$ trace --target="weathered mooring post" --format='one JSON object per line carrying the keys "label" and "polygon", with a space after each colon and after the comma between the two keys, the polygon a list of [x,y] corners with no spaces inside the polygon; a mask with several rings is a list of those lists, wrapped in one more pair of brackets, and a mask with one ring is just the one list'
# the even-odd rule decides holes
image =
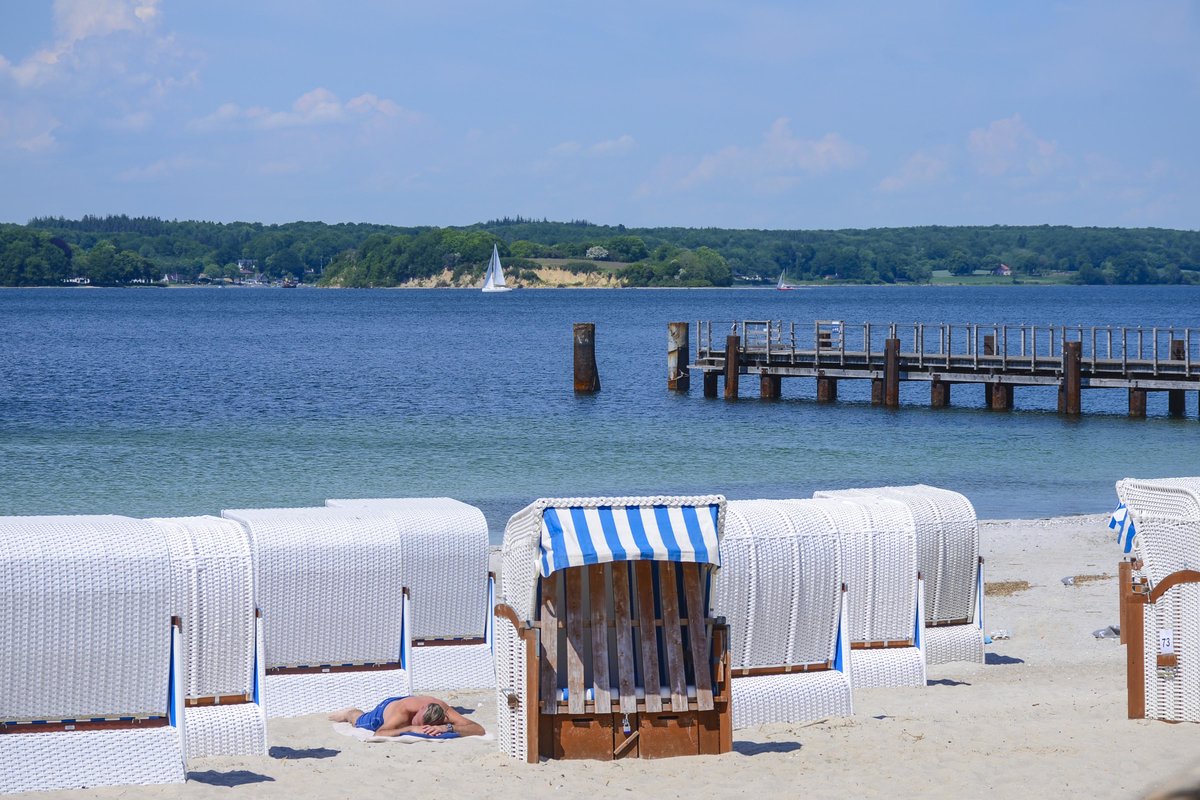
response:
{"label": "weathered mooring post", "polygon": [[884,405],[893,408],[899,406],[899,358],[900,340],[896,338],[890,338],[885,341],[885,352]]}
{"label": "weathered mooring post", "polygon": [[1128,416],[1132,418],[1145,418],[1147,414],[1147,391],[1143,389],[1130,387],[1128,391],[1129,403],[1129,409]]}
{"label": "weathered mooring post", "polygon": [[705,398],[716,398],[718,394],[718,387],[719,373],[715,371],[703,371],[703,393]]}
{"label": "weathered mooring post", "polygon": [[831,403],[836,401],[837,397],[837,378],[827,377],[822,373],[817,376],[817,402],[824,403]]}
{"label": "weathered mooring post", "polygon": [[670,322],[668,326],[668,347],[667,360],[668,372],[667,389],[673,391],[687,392],[690,388],[689,355],[689,322]]}
{"label": "weathered mooring post", "polygon": [[944,408],[950,406],[950,393],[951,382],[943,381],[939,376],[935,376],[931,379],[930,386],[930,404],[932,408]]}
{"label": "weathered mooring post", "polygon": [[779,399],[781,395],[781,384],[782,378],[778,375],[770,375],[765,368],[761,373],[760,378],[760,397],[764,400],[768,400]]}
{"label": "weathered mooring post", "polygon": [[726,345],[724,372],[725,379],[724,400],[738,400],[739,358],[740,336],[732,334],[727,336]]}
{"label": "weathered mooring post", "polygon": [[1062,361],[1062,378],[1059,389],[1059,398],[1058,411],[1067,415],[1079,415],[1081,411],[1081,380],[1082,342],[1078,341],[1063,342]]}
{"label": "weathered mooring post", "polygon": [[[998,381],[993,381],[985,384],[985,403],[988,408],[994,410],[1012,410],[1014,390],[1013,385]],[[988,356],[996,356],[995,336],[990,334],[984,336],[983,347],[983,355]]]}
{"label": "weathered mooring post", "polygon": [[[1172,417],[1185,417],[1185,391],[1180,389],[1169,389],[1168,394],[1168,414]],[[1170,359],[1184,362],[1186,355],[1186,344],[1185,340],[1172,339],[1170,345]]]}
{"label": "weathered mooring post", "polygon": [[601,388],[595,357],[595,323],[575,323],[573,327],[574,345],[574,390],[577,394],[598,392]]}

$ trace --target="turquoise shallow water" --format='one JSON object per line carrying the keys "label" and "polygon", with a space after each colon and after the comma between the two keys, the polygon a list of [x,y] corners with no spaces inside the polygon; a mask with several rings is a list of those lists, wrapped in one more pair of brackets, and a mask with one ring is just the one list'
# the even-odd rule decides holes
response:
{"label": "turquoise shallow water", "polygon": [[[955,387],[953,408],[931,411],[925,384],[905,384],[898,411],[870,406],[866,383],[843,383],[836,406],[816,405],[813,381],[784,381],[782,402],[761,403],[754,385],[738,403],[704,399],[697,384],[686,397],[665,392],[666,322],[673,320],[783,319],[810,328],[813,318],[880,323],[951,322],[1169,326],[1200,325],[1197,287],[837,287],[785,293],[768,290],[521,291],[488,297],[474,291],[166,290],[17,290],[0,292],[0,514],[119,513],[138,516],[213,513],[232,507],[321,504],[326,497],[448,495],[483,507],[497,538],[508,515],[540,495],[721,492],[731,497],[804,497],[821,488],[923,482],[965,492],[983,518],[1105,512],[1115,503],[1113,484],[1119,477],[1200,474],[1200,424],[1195,393],[1188,393],[1188,418],[1168,419],[1165,397],[1152,395],[1148,420],[1128,420],[1122,390],[1085,391],[1082,419],[1056,415],[1053,389],[1018,389],[1014,413],[987,412],[979,387]],[[571,322],[596,321],[601,393],[577,398],[571,390]]]}

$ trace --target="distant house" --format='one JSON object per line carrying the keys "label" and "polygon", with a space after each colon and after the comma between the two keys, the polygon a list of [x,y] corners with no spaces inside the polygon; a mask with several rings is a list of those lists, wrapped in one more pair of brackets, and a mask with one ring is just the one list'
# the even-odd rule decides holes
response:
{"label": "distant house", "polygon": [[991,271],[994,276],[1008,277],[1012,277],[1012,269],[1007,264],[1001,263]]}

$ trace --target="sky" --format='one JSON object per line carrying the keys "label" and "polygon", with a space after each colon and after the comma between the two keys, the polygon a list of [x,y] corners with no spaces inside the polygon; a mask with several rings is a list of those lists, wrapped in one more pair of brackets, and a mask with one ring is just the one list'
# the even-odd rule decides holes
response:
{"label": "sky", "polygon": [[367,222],[401,225],[463,225],[509,216],[644,226],[816,229],[935,225],[1049,225],[1200,228],[1200,4],[1194,0],[832,3],[731,1],[479,2],[404,0],[0,0],[0,221],[24,223],[33,217],[122,214],[205,220]]}

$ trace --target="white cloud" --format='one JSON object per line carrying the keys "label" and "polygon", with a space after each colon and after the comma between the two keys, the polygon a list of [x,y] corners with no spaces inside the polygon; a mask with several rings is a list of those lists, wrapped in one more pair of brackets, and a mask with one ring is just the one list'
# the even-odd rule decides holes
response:
{"label": "white cloud", "polygon": [[0,75],[9,75],[21,88],[30,88],[51,81],[64,73],[78,44],[89,39],[101,38],[122,31],[145,32],[150,30],[157,15],[158,0],[56,0],[54,7],[55,40],[50,46],[37,51],[16,65],[0,55]]}
{"label": "white cloud", "polygon": [[193,128],[204,130],[244,127],[260,129],[273,129],[305,127],[379,118],[396,120],[408,124],[415,124],[423,118],[420,114],[404,108],[393,101],[369,93],[360,95],[343,103],[332,91],[318,87],[300,96],[292,105],[291,110],[273,110],[262,106],[242,107],[233,103],[223,104],[211,114],[192,123]]}
{"label": "white cloud", "polygon": [[117,179],[128,182],[143,182],[154,181],[173,177],[179,173],[192,171],[204,165],[204,161],[188,156],[176,156],[157,160],[145,166],[129,168],[117,174]]}
{"label": "white cloud", "polygon": [[974,129],[968,134],[967,149],[980,173],[991,177],[1040,175],[1049,171],[1062,162],[1056,143],[1037,136],[1017,113],[1010,117],[994,121],[985,128]]}
{"label": "white cloud", "polygon": [[777,191],[793,185],[804,175],[852,168],[865,160],[866,150],[842,138],[839,134],[831,132],[819,139],[801,139],[793,135],[788,118],[779,118],[768,128],[759,144],[752,147],[733,145],[703,156],[679,182],[679,188],[688,188],[720,178],[747,180],[768,191]]}
{"label": "white cloud", "polygon": [[37,153],[52,149],[57,143],[53,133],[61,124],[57,117],[38,110],[25,108],[9,112],[0,109],[0,150],[14,149],[30,153]]}
{"label": "white cloud", "polygon": [[593,144],[588,150],[589,155],[596,156],[606,156],[623,154],[633,149],[635,145],[635,141],[633,137],[627,134],[614,139],[604,140]]}
{"label": "white cloud", "polygon": [[876,187],[882,192],[895,192],[933,183],[946,174],[949,165],[944,160],[919,152],[910,156],[897,172],[884,178]]}

